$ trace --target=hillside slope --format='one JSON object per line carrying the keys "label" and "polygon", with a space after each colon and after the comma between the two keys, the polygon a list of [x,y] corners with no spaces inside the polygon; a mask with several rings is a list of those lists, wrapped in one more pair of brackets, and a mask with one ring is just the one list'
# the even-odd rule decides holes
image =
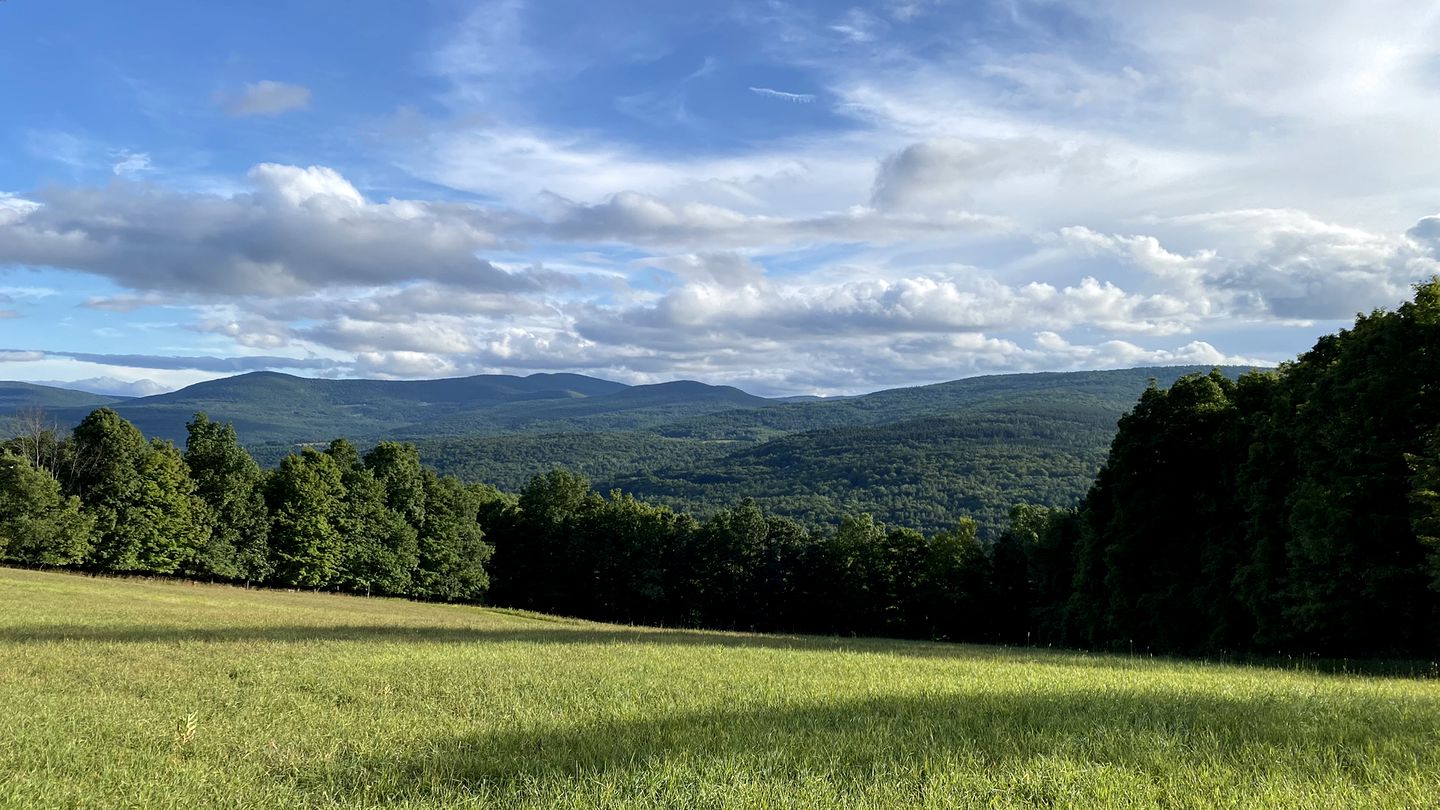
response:
{"label": "hillside slope", "polygon": [[[197,411],[206,411],[214,420],[233,423],[243,443],[251,445],[322,442],[341,435],[363,442],[383,439],[569,430],[608,430],[646,427],[709,412],[770,405],[771,401],[726,387],[687,382],[638,387],[574,374],[494,375],[423,381],[338,380],[304,378],[270,372],[258,372],[196,384],[167,394],[109,403],[148,435],[183,443],[186,423]],[[68,406],[62,403],[48,410],[63,425],[77,424],[94,406]]]}
{"label": "hillside slope", "polygon": [[813,524],[835,523],[842,515],[867,512],[886,522],[934,531],[950,527],[960,516],[975,516],[987,531],[1002,526],[1012,505],[1022,502],[1059,506],[1072,504],[1084,493],[1104,457],[1119,417],[1130,409],[1152,378],[1163,386],[1202,367],[1169,367],[1109,371],[981,377],[916,388],[889,390],[842,400],[780,404],[760,409],[735,410],[689,418],[643,431],[427,439],[418,443],[423,458],[445,472],[516,491],[533,475],[560,466],[585,473],[601,491],[617,488],[702,515],[751,497],[766,509]]}
{"label": "hillside slope", "polygon": [[667,808],[672,807],[877,808],[995,806],[1423,807],[1433,805],[1439,763],[1440,689],[1433,681],[1327,676],[1304,672],[1045,650],[843,638],[695,632],[612,626],[523,613],[302,592],[278,592],[174,582],[111,579],[0,568],[1,807],[34,808],[227,807]]}

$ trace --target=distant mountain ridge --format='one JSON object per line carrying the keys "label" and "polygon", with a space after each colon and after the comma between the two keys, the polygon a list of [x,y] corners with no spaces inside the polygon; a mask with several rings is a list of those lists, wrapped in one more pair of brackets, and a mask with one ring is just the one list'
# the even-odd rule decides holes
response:
{"label": "distant mountain ridge", "polygon": [[182,443],[186,424],[196,411],[204,411],[217,420],[233,423],[246,444],[321,442],[341,435],[359,440],[455,435],[495,435],[542,430],[635,429],[710,412],[769,405],[773,401],[729,387],[686,381],[637,386],[575,374],[489,375],[433,380],[403,381],[304,378],[275,372],[253,372],[191,385],[173,392],[138,398],[105,397],[17,383],[12,404],[0,399],[0,418],[13,415],[24,407],[42,407],[59,425],[75,425],[96,406],[109,405],[150,435]]}
{"label": "distant mountain ridge", "polygon": [[[535,474],[562,466],[584,473],[602,490],[616,488],[701,514],[750,496],[772,511],[814,523],[834,522],[842,514],[869,512],[883,520],[927,530],[943,529],[964,513],[998,526],[1014,502],[1069,505],[1084,492],[1105,455],[1119,417],[1131,408],[1152,378],[1161,386],[1210,365],[1097,371],[994,375],[830,399],[763,398],[732,387],[685,381],[636,386],[574,374],[494,375],[423,381],[331,380],[258,372],[201,383],[173,392],[131,400],[18,384],[0,384],[0,421],[24,407],[43,407],[52,422],[69,428],[101,404],[113,408],[148,434],[184,444],[186,424],[197,410],[235,426],[239,437],[264,465],[272,465],[297,446],[346,437],[363,446],[388,438],[414,442],[426,462],[447,473],[517,491]],[[1247,369],[1230,367],[1232,377]]]}

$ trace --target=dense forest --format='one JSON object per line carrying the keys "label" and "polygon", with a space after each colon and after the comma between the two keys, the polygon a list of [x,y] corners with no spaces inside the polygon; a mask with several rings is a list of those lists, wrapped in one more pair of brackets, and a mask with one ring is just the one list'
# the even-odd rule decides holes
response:
{"label": "dense forest", "polygon": [[[985,377],[820,402],[784,403],[696,416],[641,431],[422,438],[415,442],[423,459],[443,472],[517,493],[531,477],[559,466],[585,474],[599,491],[620,490],[704,519],[749,498],[767,512],[815,527],[836,526],[845,516],[867,513],[879,521],[932,533],[947,530],[961,514],[977,519],[982,539],[993,540],[1016,502],[1068,507],[1084,495],[1104,459],[1118,419],[1146,387],[1147,377],[1169,384],[1195,367]],[[260,447],[262,461],[283,456],[290,448]],[[1237,377],[1244,369],[1225,368],[1224,373]]]}
{"label": "dense forest", "polygon": [[[885,525],[859,509],[832,523],[809,526],[742,498],[701,518],[616,491],[599,495],[583,475],[561,469],[531,478],[516,497],[428,469],[414,445],[382,441],[363,454],[345,439],[291,453],[267,472],[241,447],[231,426],[196,415],[183,449],[150,439],[110,408],[95,410],[64,438],[35,420],[5,444],[0,460],[0,558],[25,564],[167,574],[496,604],[620,622],[806,632],[867,634],[1201,654],[1229,652],[1426,656],[1440,652],[1440,296],[1440,282],[1430,282],[1398,310],[1372,312],[1273,373],[1191,373],[1164,387],[1154,383],[1120,422],[1090,490],[1071,508],[1018,503],[987,537],[971,517],[956,517],[942,531]],[[959,480],[1001,491],[1027,455],[1002,449],[1043,439],[1065,448],[1099,425],[1082,418],[1048,433],[1014,417],[982,411],[870,428],[881,437],[871,446],[853,428],[813,431],[710,459],[716,478],[759,476],[781,497],[845,498],[767,473],[762,454],[807,453],[864,486],[866,476],[925,461],[925,448],[946,442],[955,422],[993,432],[997,451],[964,480],[935,469],[936,490],[904,493],[919,503]],[[914,447],[879,464],[860,462],[880,447]],[[972,492],[943,493],[962,503]]]}
{"label": "dense forest", "polygon": [[[74,424],[95,408],[107,405],[150,436],[184,445],[187,421],[198,411],[234,426],[240,443],[266,468],[302,447],[322,448],[339,435],[364,448],[389,439],[414,443],[423,462],[444,474],[518,493],[532,477],[559,467],[582,473],[603,493],[616,488],[704,519],[751,497],[765,511],[816,527],[836,525],[844,516],[869,512],[879,521],[933,533],[948,529],[959,514],[976,518],[982,538],[992,540],[1015,502],[1070,506],[1085,493],[1105,456],[1115,425],[1153,378],[1163,386],[1204,366],[1076,372],[993,375],[846,397],[792,400],[758,398],[727,387],[688,382],[634,386],[577,375],[482,376],[416,381],[308,379],[258,372],[198,384],[167,394],[120,400],[41,386],[0,382],[0,435],[8,435],[14,416],[38,406],[59,424]],[[1246,369],[1226,368],[1235,377]]]}

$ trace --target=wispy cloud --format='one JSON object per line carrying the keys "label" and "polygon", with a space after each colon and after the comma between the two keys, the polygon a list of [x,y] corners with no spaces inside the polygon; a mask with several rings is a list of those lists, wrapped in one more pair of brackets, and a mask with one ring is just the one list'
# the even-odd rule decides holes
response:
{"label": "wispy cloud", "polygon": [[125,177],[132,177],[151,170],[152,166],[149,154],[142,152],[132,152],[128,150],[120,150],[113,155],[115,161],[111,168],[114,175]]}
{"label": "wispy cloud", "polygon": [[235,95],[221,94],[217,99],[229,114],[236,117],[257,116],[271,117],[293,110],[309,108],[312,92],[305,86],[269,80],[247,83],[241,92]]}
{"label": "wispy cloud", "polygon": [[765,87],[751,86],[747,88],[753,93],[762,96],[790,102],[807,104],[816,101],[817,96],[813,94],[787,92]]}

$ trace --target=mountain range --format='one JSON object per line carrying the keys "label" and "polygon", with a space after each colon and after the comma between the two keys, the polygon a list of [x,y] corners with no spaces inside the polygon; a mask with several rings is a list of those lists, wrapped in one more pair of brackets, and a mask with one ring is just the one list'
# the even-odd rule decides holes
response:
{"label": "mountain range", "polygon": [[944,528],[961,515],[973,515],[989,528],[1002,522],[1011,504],[1023,501],[1063,506],[1078,499],[1102,462],[1115,426],[1152,379],[1162,385],[1206,367],[1190,366],[1102,371],[993,375],[841,398],[763,398],[732,387],[685,381],[633,386],[576,374],[490,375],[423,381],[331,380],[258,372],[200,383],[169,393],[137,398],[114,397],[22,383],[0,383],[0,431],[13,432],[18,414],[40,410],[55,426],[71,427],[97,406],[111,407],[151,436],[184,444],[185,424],[198,410],[235,425],[239,438],[266,465],[299,446],[346,436],[362,446],[390,438],[416,443],[425,461],[446,472],[516,491],[534,474],[562,465],[585,474],[601,489],[616,488],[701,514],[751,496],[769,510],[812,523],[832,522],[845,513],[871,512],[879,519],[929,530]]}

